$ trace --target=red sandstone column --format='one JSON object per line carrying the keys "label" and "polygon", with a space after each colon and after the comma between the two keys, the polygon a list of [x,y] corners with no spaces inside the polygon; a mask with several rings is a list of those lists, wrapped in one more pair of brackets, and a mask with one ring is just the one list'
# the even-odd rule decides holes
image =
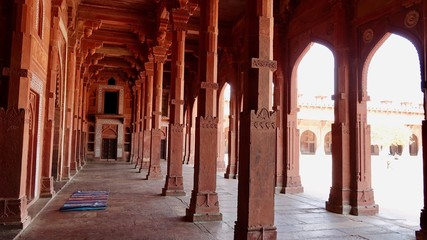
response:
{"label": "red sandstone column", "polygon": [[216,90],[218,89],[217,78],[217,46],[218,24],[218,0],[208,0],[204,1],[200,1],[200,22],[199,45],[200,50],[199,59],[199,70],[200,92],[198,98],[198,111],[196,121],[196,130],[195,137],[196,141],[195,152],[194,181],[194,186],[191,197],[190,205],[187,211],[186,216],[189,221],[213,221],[222,220],[222,215],[219,211],[219,206],[218,195],[216,192],[216,183],[217,136],[217,130],[218,122],[216,110]]}
{"label": "red sandstone column", "polygon": [[137,138],[138,146],[138,150],[136,154],[137,154],[137,158],[140,163],[140,167],[142,166],[143,162],[143,158],[144,138],[144,125],[145,101],[145,97],[144,93],[146,92],[145,87],[146,89],[146,76],[145,72],[143,72],[141,78],[141,86],[140,103],[139,122],[136,124],[139,124],[139,131],[135,137]]}
{"label": "red sandstone column", "polygon": [[[427,239],[427,150],[426,152],[427,146],[427,87],[427,63],[424,59],[427,59],[427,25],[424,23],[423,56],[424,60],[421,65],[421,77],[422,89],[424,96],[424,119],[422,123],[422,139],[423,159],[423,207],[420,214],[420,229],[416,233],[416,240],[422,240]],[[427,4],[424,4],[423,13],[424,15],[427,14]]]}
{"label": "red sandstone column", "polygon": [[276,113],[272,109],[272,80],[273,71],[277,68],[277,64],[273,59],[273,0],[248,0],[247,5],[247,35],[248,40],[247,51],[248,67],[247,76],[244,83],[244,104],[241,116],[240,152],[238,194],[238,207],[237,220],[235,226],[234,239],[277,239],[277,232],[274,223],[275,166],[276,144]]}
{"label": "red sandstone column", "polygon": [[72,118],[71,135],[70,157],[71,161],[71,170],[76,170],[77,172],[80,168],[79,164],[77,160],[76,149],[77,130],[76,107],[76,101],[79,101],[79,97],[80,91],[79,92],[80,84],[80,79],[77,75],[77,73],[81,73],[77,69],[78,65],[77,64],[77,58],[76,39],[72,38],[70,42],[69,51],[70,56],[72,63],[69,64],[68,77],[68,81],[74,81],[75,85],[72,93],[73,95],[72,106],[72,113],[70,117]]}
{"label": "red sandstone column", "polygon": [[[336,52],[335,56],[337,65],[336,68],[336,91],[334,95],[334,112],[335,120],[331,127],[332,131],[332,185],[330,191],[329,198],[326,204],[326,209],[329,211],[342,214],[349,214],[351,209],[350,204],[350,188],[351,190],[350,179],[351,175],[350,170],[350,156],[349,111],[348,106],[349,86],[350,78],[348,69],[350,68],[350,58],[348,31],[349,27],[343,24],[338,24],[336,28],[335,40],[336,48]],[[335,17],[335,21],[343,23],[346,22],[346,9],[339,3],[334,6]],[[370,138],[370,134],[366,137]]]}
{"label": "red sandstone column", "polygon": [[184,114],[184,119],[185,125],[184,132],[185,130],[184,137],[184,155],[182,160],[182,164],[183,164],[187,163],[187,159],[189,154],[189,136],[190,138],[189,131],[191,126],[190,123],[190,109],[187,104],[187,108]]}
{"label": "red sandstone column", "polygon": [[[56,27],[51,28],[54,29],[51,33],[50,39],[49,60],[49,66],[47,78],[45,106],[44,131],[42,154],[42,173],[41,194],[40,192],[41,197],[51,197],[54,193],[53,185],[52,168],[53,137],[54,135],[54,118],[55,104],[54,106],[55,98],[56,78],[57,70],[58,52],[57,43],[59,31],[60,30]],[[59,21],[58,17],[52,17],[52,26],[59,26]]]}
{"label": "red sandstone column", "polygon": [[189,164],[193,165],[194,164],[195,148],[195,140],[196,142],[195,135],[195,126],[197,111],[197,104],[198,102],[196,98],[190,112],[189,133],[189,139],[188,152],[189,152],[186,163]]}
{"label": "red sandstone column", "polygon": [[184,73],[186,26],[190,16],[190,13],[186,8],[172,9],[172,18],[174,30],[173,33],[173,40],[172,44],[173,48],[172,57],[172,73],[170,93],[171,104],[169,124],[168,159],[167,172],[165,184],[162,194],[166,196],[184,196],[185,194],[183,186],[182,165],[182,161],[184,145],[184,79]]}
{"label": "red sandstone column", "polygon": [[76,168],[78,171],[81,167],[81,164],[79,160],[79,148],[78,150],[79,144],[79,136],[78,125],[79,121],[78,117],[79,103],[81,100],[81,90],[82,81],[80,77],[80,73],[81,67],[77,57],[76,61],[75,72],[75,81],[76,81],[74,102],[73,121],[73,146],[72,159],[74,159],[76,163]]}
{"label": "red sandstone column", "polygon": [[72,150],[73,128],[73,113],[75,86],[75,67],[76,63],[75,46],[70,46],[68,53],[67,73],[66,90],[66,96],[65,109],[66,113],[65,115],[64,148],[64,161],[65,163],[63,169],[64,174],[63,179],[68,180],[71,174],[70,170],[76,170],[76,160],[71,158],[72,156]]}
{"label": "red sandstone column", "polygon": [[[427,184],[427,151],[423,151],[423,208],[421,209],[420,220],[420,227],[421,229],[416,232],[416,239],[418,240],[422,240],[427,239]],[[427,121],[423,119],[422,126],[422,145],[423,149],[427,149]],[[423,85],[424,99],[424,107],[427,102],[426,81],[427,77],[424,77],[423,81],[424,87]],[[427,119],[427,114],[425,111],[425,119]],[[426,66],[422,66],[426,69],[427,70]],[[425,51],[424,55],[425,53],[426,55],[426,49]],[[425,76],[426,72],[424,72]]]}
{"label": "red sandstone column", "polygon": [[163,177],[161,172],[160,161],[161,135],[162,97],[163,75],[163,65],[166,59],[166,54],[167,48],[161,46],[157,46],[153,48],[153,52],[155,63],[155,74],[153,88],[153,101],[152,124],[151,136],[150,153],[150,163],[148,173],[145,179],[160,179]]}
{"label": "red sandstone column", "polygon": [[24,110],[28,108],[29,98],[29,73],[30,61],[31,31],[32,25],[29,20],[32,16],[31,12],[31,1],[14,1],[13,7],[12,22],[16,24],[11,27],[12,41],[10,61],[10,65],[2,68],[3,78],[9,78],[8,101],[8,109],[0,109],[0,165],[2,171],[0,177],[0,224],[14,227],[25,228],[29,221],[27,210],[26,189],[27,164],[28,138],[29,124]]}
{"label": "red sandstone column", "polygon": [[236,119],[237,114],[240,114],[236,107],[237,101],[237,93],[236,89],[238,84],[231,84],[230,95],[230,110],[229,121],[228,144],[228,162],[226,170],[223,177],[230,179],[232,178],[235,179],[237,178],[237,171],[236,152],[237,148],[236,144],[237,140],[236,130],[237,128],[237,117]]}
{"label": "red sandstone column", "polygon": [[153,85],[154,67],[154,63],[155,62],[151,61],[146,63],[145,64],[146,75],[145,100],[145,107],[144,122],[145,120],[143,135],[143,148],[142,159],[140,167],[140,171],[143,169],[149,169],[150,157],[151,131],[152,125],[152,112],[153,90]]}
{"label": "red sandstone column", "polygon": [[[346,85],[342,85],[347,69],[353,70],[349,75],[349,80],[344,82],[349,82],[349,121],[348,134],[346,123],[337,124],[333,130],[340,130],[344,132],[333,132],[334,136],[342,135],[342,153],[346,154],[346,135],[349,134],[349,151],[348,155],[350,160],[349,165],[347,159],[342,159],[342,169],[336,169],[334,165],[333,171],[338,170],[342,170],[342,173],[337,173],[333,178],[339,178],[336,182],[342,181],[343,188],[350,182],[350,203],[351,207],[350,214],[359,215],[373,215],[378,213],[378,207],[375,203],[374,198],[374,193],[371,184],[371,160],[370,149],[371,145],[370,140],[370,127],[367,123],[367,104],[368,98],[366,86],[367,86],[365,74],[361,74],[364,70],[364,65],[360,63],[353,68],[349,67],[351,63],[346,62],[346,57],[343,57],[346,48],[351,49],[357,49],[356,47],[348,47],[344,46],[340,45],[337,52],[338,62],[343,65],[338,66],[338,76],[342,78],[336,82],[341,85],[339,90],[342,91]],[[334,6],[337,20],[347,19],[345,15],[345,7],[348,7],[341,1],[337,1]],[[335,96],[335,104],[339,103],[343,105],[346,97],[345,92],[338,92]],[[338,189],[339,193],[336,196],[344,195],[343,205],[347,204],[346,201],[348,192],[347,188],[342,190]],[[335,140],[333,138],[333,151],[338,151]],[[344,31],[348,26],[339,26],[338,31]],[[359,42],[363,42],[362,38],[356,40],[353,46]],[[335,117],[338,114],[344,114],[335,112]],[[338,110],[345,110],[345,105],[343,108]],[[353,56],[352,52],[347,55]],[[347,174],[348,167],[350,174]],[[347,8],[351,10],[351,5]],[[345,32],[340,34],[347,35]],[[345,117],[339,117],[341,120]],[[340,164],[339,162],[334,164]]]}
{"label": "red sandstone column", "polygon": [[134,128],[134,132],[132,135],[132,146],[131,153],[132,157],[131,162],[135,162],[135,168],[137,167],[139,162],[137,161],[142,161],[142,159],[139,155],[139,132],[141,131],[139,122],[140,122],[141,99],[141,80],[139,80],[135,82],[134,100],[133,124]]}

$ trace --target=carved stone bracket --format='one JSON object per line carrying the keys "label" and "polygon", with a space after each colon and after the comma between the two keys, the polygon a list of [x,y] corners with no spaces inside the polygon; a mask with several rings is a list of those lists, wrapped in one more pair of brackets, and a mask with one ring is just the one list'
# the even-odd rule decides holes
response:
{"label": "carved stone bracket", "polygon": [[185,101],[184,103],[184,100],[176,99],[172,99],[171,102],[172,105],[184,105]]}
{"label": "carved stone bracket", "polygon": [[31,73],[26,69],[11,69],[7,67],[4,67],[2,70],[2,75],[5,76],[9,76],[16,75],[20,77],[30,77],[31,75]]}
{"label": "carved stone bracket", "polygon": [[201,88],[204,89],[211,89],[216,90],[220,87],[218,87],[218,83],[208,82],[201,82]]}
{"label": "carved stone bracket", "polygon": [[251,67],[254,68],[268,68],[272,71],[278,70],[277,69],[277,61],[264,59],[252,58],[251,61]]}

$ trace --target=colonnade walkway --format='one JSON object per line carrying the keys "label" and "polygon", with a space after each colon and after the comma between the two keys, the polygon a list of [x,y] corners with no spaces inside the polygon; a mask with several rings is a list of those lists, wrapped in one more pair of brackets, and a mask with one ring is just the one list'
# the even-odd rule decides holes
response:
{"label": "colonnade walkway", "polygon": [[[147,172],[138,173],[131,163],[89,162],[69,181],[43,209],[26,229],[14,238],[17,239],[42,239],[81,240],[85,239],[96,240],[104,239],[109,240],[135,239],[146,240],[209,240],[213,239],[232,240],[234,232],[233,228],[237,217],[237,179],[224,179],[222,175],[218,172],[217,189],[223,221],[217,222],[201,222],[197,223],[187,222],[184,219],[186,209],[189,205],[193,179],[193,167],[189,165],[183,165],[184,185],[187,196],[179,197],[165,197],[160,194],[164,184],[164,180],[143,180]],[[304,194],[287,195],[281,194],[275,194],[275,222],[279,239],[287,240],[298,239],[383,239],[391,240],[415,239],[415,232],[419,227],[406,225],[397,219],[390,219],[379,216],[370,217],[348,216],[327,212],[324,208],[324,202],[311,198]],[[106,210],[60,212],[59,209],[73,192],[79,190],[109,190],[108,206]],[[162,160],[162,166],[164,175],[166,163]]]}

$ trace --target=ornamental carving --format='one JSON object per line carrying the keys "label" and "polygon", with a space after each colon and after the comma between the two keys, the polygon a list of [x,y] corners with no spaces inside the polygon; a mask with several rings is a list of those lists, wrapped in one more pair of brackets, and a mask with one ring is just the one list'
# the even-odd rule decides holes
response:
{"label": "ornamental carving", "polygon": [[213,82],[201,82],[201,88],[204,89],[210,89],[217,90],[218,88],[218,84]]}
{"label": "ornamental carving", "polygon": [[275,71],[277,68],[277,61],[271,60],[262,59],[252,58],[251,61],[251,67],[254,68],[268,68],[272,71]]}
{"label": "ornamental carving", "polygon": [[413,11],[408,12],[405,17],[404,21],[404,25],[408,28],[412,28],[418,24],[419,18],[419,12],[415,10],[411,10]]}
{"label": "ornamental carving", "polygon": [[364,42],[366,43],[370,43],[372,41],[374,34],[374,33],[373,29],[369,28],[370,29],[366,29],[363,33],[363,36],[362,37]]}
{"label": "ornamental carving", "polygon": [[267,108],[261,108],[258,112],[252,111],[251,114],[251,128],[255,130],[264,131],[268,131],[275,130],[276,128],[276,116],[275,112],[271,112],[266,109]]}
{"label": "ornamental carving", "polygon": [[200,128],[211,129],[217,129],[218,125],[218,120],[217,118],[210,115],[209,115],[205,117],[201,116],[200,119]]}
{"label": "ornamental carving", "polygon": [[176,133],[183,133],[184,128],[184,124],[171,124],[171,132]]}

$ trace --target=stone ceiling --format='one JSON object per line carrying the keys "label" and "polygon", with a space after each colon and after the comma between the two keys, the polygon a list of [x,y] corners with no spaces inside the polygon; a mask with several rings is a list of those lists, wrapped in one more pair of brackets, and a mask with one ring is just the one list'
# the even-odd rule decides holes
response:
{"label": "stone ceiling", "polygon": [[[83,31],[83,37],[81,42],[82,56],[80,60],[83,67],[82,73],[85,79],[90,80],[102,79],[114,75],[118,75],[123,79],[136,79],[144,70],[144,64],[148,59],[152,47],[158,45],[159,33],[162,25],[158,19],[166,17],[171,9],[178,7],[178,1],[164,0],[81,0],[77,14],[77,27]],[[230,32],[234,23],[243,16],[245,8],[244,0],[224,0],[219,2],[219,32]],[[186,55],[197,55],[198,49],[198,38],[200,13],[197,7],[188,21],[187,30]],[[163,27],[169,32],[172,28],[170,20],[168,24],[163,23]],[[179,2],[198,2],[194,0],[180,0]],[[188,56],[192,60],[197,62],[197,57]],[[167,64],[164,69],[168,71]]]}

